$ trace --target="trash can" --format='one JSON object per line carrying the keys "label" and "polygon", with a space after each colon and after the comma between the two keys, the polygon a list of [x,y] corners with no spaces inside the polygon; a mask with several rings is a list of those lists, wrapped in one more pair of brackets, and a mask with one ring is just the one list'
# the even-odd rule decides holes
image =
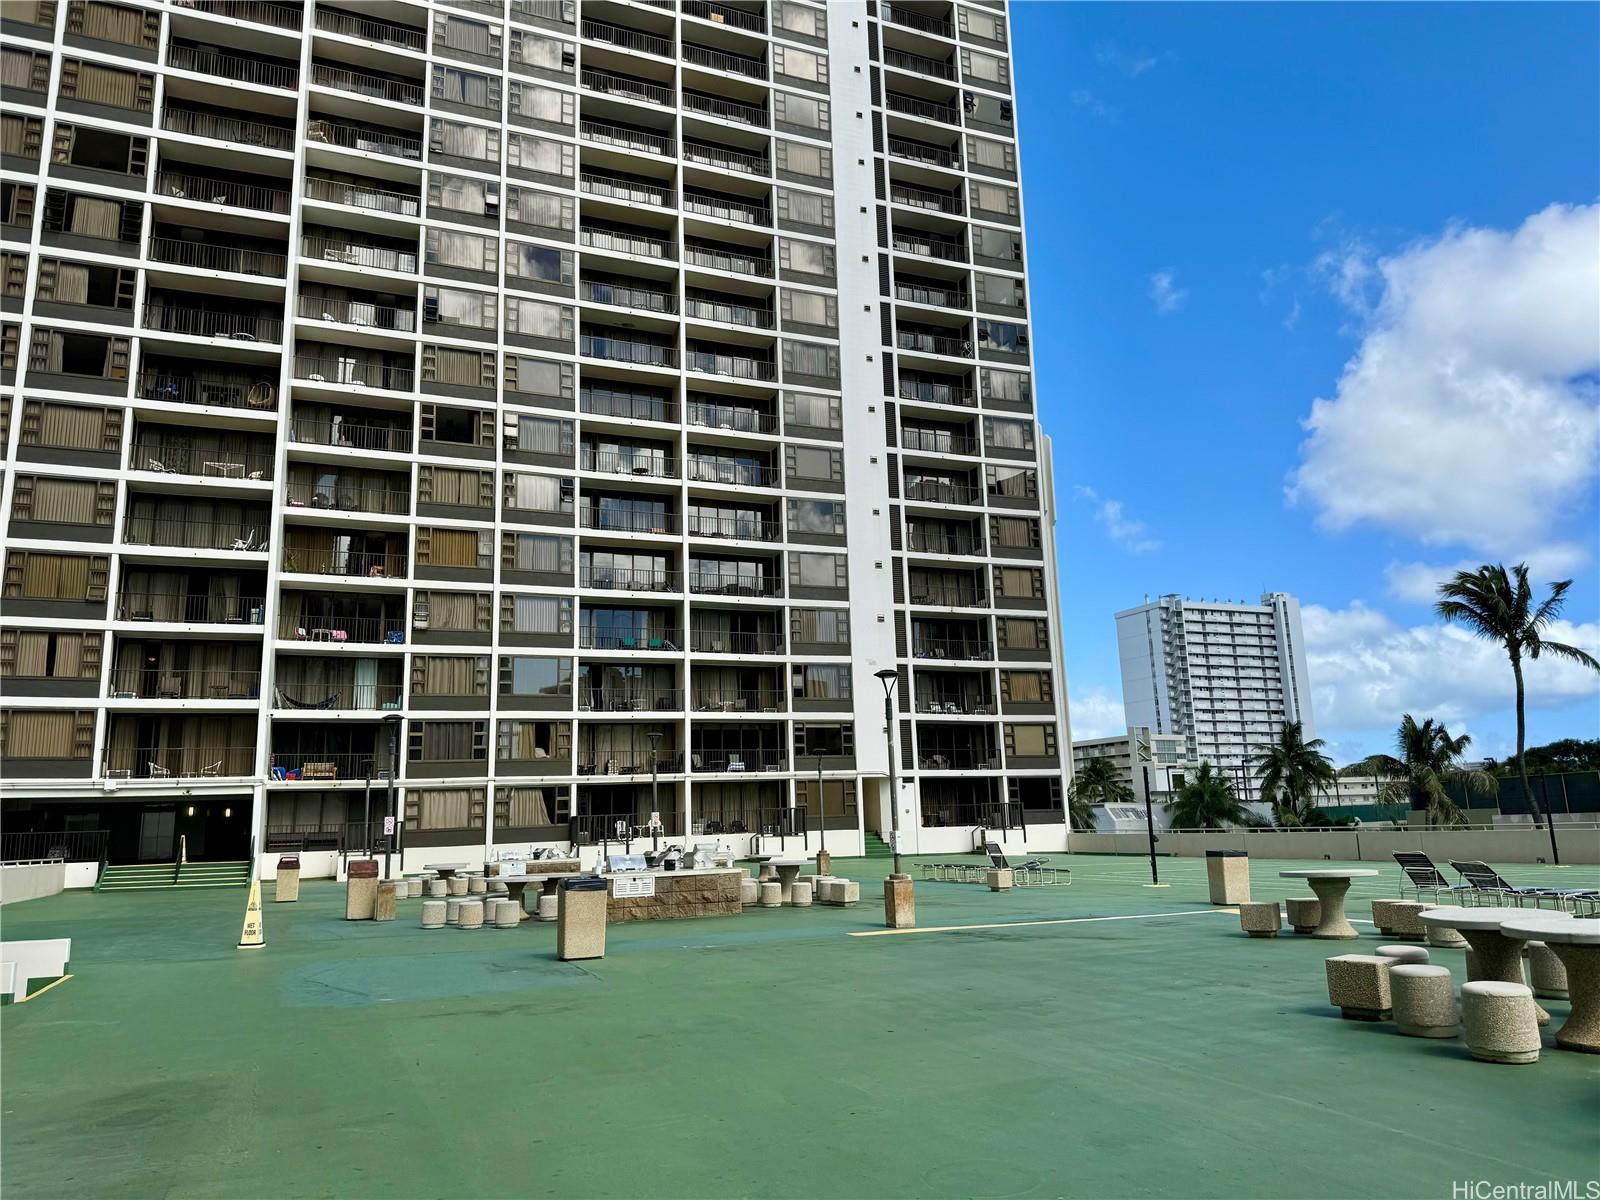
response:
{"label": "trash can", "polygon": [[1215,905],[1234,905],[1249,902],[1251,898],[1249,870],[1247,851],[1241,850],[1206,850],[1206,857],[1210,902]]}
{"label": "trash can", "polygon": [[604,958],[608,892],[605,879],[597,875],[579,875],[561,881],[558,894],[557,931],[557,953],[561,961]]}
{"label": "trash can", "polygon": [[346,883],[346,920],[370,920],[374,917],[379,879],[379,863],[375,860],[352,860],[348,863]]}
{"label": "trash can", "polygon": [[294,856],[284,856],[277,862],[274,898],[276,902],[288,902],[297,901],[300,883],[300,860]]}

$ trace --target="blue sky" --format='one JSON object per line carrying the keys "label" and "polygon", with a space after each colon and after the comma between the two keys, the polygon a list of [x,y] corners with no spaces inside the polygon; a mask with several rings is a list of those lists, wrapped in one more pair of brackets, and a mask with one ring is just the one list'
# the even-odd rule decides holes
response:
{"label": "blue sky", "polygon": [[[1110,733],[1122,719],[1112,613],[1157,593],[1240,598],[1287,589],[1305,604],[1318,729],[1341,760],[1387,747],[1401,712],[1441,716],[1497,757],[1512,747],[1511,676],[1503,658],[1434,622],[1427,604],[1435,582],[1458,564],[1528,558],[1538,578],[1574,578],[1565,637],[1600,654],[1596,492],[1600,322],[1600,7],[1589,5],[1064,4],[1030,0],[1012,5],[1041,417],[1055,444],[1067,664],[1078,736]],[[1530,671],[1530,740],[1600,735],[1600,676],[1541,662]]]}

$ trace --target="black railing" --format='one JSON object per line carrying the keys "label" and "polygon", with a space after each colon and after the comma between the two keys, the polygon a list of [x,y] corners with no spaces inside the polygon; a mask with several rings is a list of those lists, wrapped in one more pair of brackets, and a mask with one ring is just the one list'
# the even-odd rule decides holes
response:
{"label": "black railing", "polygon": [[880,10],[883,20],[906,27],[948,38],[954,36],[954,27],[949,20],[902,7],[901,5],[883,5]]}
{"label": "black railing", "polygon": [[600,227],[585,225],[580,228],[580,244],[591,248],[657,259],[675,259],[675,247],[672,240]]}
{"label": "black railing", "polygon": [[768,116],[764,106],[741,102],[701,93],[683,90],[681,96],[684,110],[734,122],[764,128],[768,126]]}
{"label": "black railing", "polygon": [[685,315],[694,319],[737,325],[745,327],[769,329],[775,327],[775,316],[773,310],[748,304],[691,295],[685,299]]}
{"label": "black railing", "polygon": [[995,802],[963,803],[947,802],[928,796],[921,800],[921,823],[926,828],[968,827],[995,830],[1018,830],[1026,833],[1027,824],[1022,804]]}
{"label": "black railing", "polygon": [[664,57],[672,57],[672,43],[669,39],[585,17],[582,22],[581,30],[583,38]]}
{"label": "black railing", "polygon": [[290,190],[281,188],[243,184],[239,182],[163,169],[157,172],[155,188],[163,196],[187,199],[222,206],[285,214],[290,211]]}
{"label": "black railing", "polygon": [[162,114],[162,127],[165,131],[286,151],[294,148],[294,129],[240,118],[226,117],[208,112],[183,108],[170,104],[165,105]]}
{"label": "black railing", "polygon": [[285,572],[306,574],[369,578],[404,578],[408,573],[408,555],[401,553],[354,551],[323,551],[300,547],[284,552],[282,568]]}
{"label": "black railing", "polygon": [[265,379],[240,376],[175,375],[163,370],[141,371],[136,380],[136,393],[141,399],[206,406],[244,408],[268,411],[277,409],[277,384]]}
{"label": "black railing", "polygon": [[212,520],[188,518],[147,517],[129,516],[126,520],[123,541],[129,545],[222,550],[259,553],[266,549],[264,539],[269,519],[264,512],[260,517],[247,520]]}
{"label": "black railing", "polygon": [[707,749],[691,751],[690,758],[691,770],[697,773],[734,773],[782,771],[784,767],[785,752],[777,748],[736,749],[735,750]]}
{"label": "black railing", "polygon": [[699,456],[692,451],[688,463],[688,479],[693,482],[708,482],[743,487],[777,487],[781,481],[781,475],[777,467],[754,463]]}
{"label": "black railing", "polygon": [[908,589],[909,602],[914,605],[942,607],[984,607],[987,602],[987,595],[984,589],[973,584],[944,581],[913,581]]}
{"label": "black railing", "polygon": [[661,134],[608,123],[585,120],[580,122],[580,135],[585,140],[599,144],[617,146],[628,149],[666,156],[672,153],[673,139]]}
{"label": "black railing", "polygon": [[262,623],[265,604],[264,597],[252,597],[198,595],[184,592],[142,590],[121,592],[117,602],[117,619],[127,621],[145,621],[175,623],[210,623],[258,625]]}
{"label": "black railing", "polygon": [[679,592],[682,587],[682,575],[679,571],[668,569],[634,568],[600,568],[585,565],[580,571],[580,587],[597,590],[621,590],[641,592]]}
{"label": "black railing", "polygon": [[897,299],[905,302],[936,307],[966,309],[970,307],[968,293],[955,287],[897,282],[895,286],[895,294]]}
{"label": "black railing", "polygon": [[671,105],[672,93],[670,88],[653,82],[602,70],[586,68],[581,72],[580,83],[586,89],[608,95],[618,95],[656,105]]}
{"label": "black railing", "polygon": [[585,193],[660,207],[670,206],[672,200],[672,189],[666,186],[641,180],[584,170],[580,175],[580,189]]}
{"label": "black railing", "polygon": [[254,745],[222,748],[211,747],[153,746],[113,747],[107,753],[103,768],[104,778],[170,779],[233,778],[254,775],[256,754]]}
{"label": "black railing", "polygon": [[786,707],[786,695],[782,688],[775,686],[770,688],[750,689],[695,689],[693,707],[696,712],[759,712],[778,713]]}
{"label": "black railing", "polygon": [[956,661],[977,661],[991,659],[994,652],[989,644],[977,639],[923,636],[914,634],[912,641],[912,656],[921,659]]}
{"label": "black railing", "polygon": [[683,206],[686,211],[720,220],[746,224],[767,225],[771,223],[770,210],[764,205],[700,191],[685,190]]}
{"label": "black railing", "polygon": [[103,859],[109,835],[107,830],[60,830],[56,831],[22,831],[0,834],[0,862],[8,863],[65,861],[70,862],[97,862]]}
{"label": "black railing", "polygon": [[711,0],[683,0],[682,14],[737,28],[762,33],[766,32],[766,22],[762,13],[737,8]]}
{"label": "black railing", "polygon": [[419,85],[329,64],[318,63],[313,65],[312,84],[331,89],[413,106],[422,104],[425,90]]}
{"label": "black railing", "polygon": [[906,427],[901,430],[901,444],[904,449],[921,452],[975,455],[979,453],[978,441],[974,437],[945,431],[915,427]]}
{"label": "black railing", "polygon": [[953,748],[919,749],[917,760],[919,769],[926,771],[983,770],[999,768],[999,755],[993,751],[980,748]]}
{"label": "black railing", "polygon": [[675,422],[677,418],[677,405],[671,398],[624,393],[598,392],[586,389],[580,392],[579,407],[581,412],[592,415],[661,422]]}
{"label": "black railing", "polygon": [[303,8],[301,4],[272,3],[268,0],[185,0],[184,8],[225,17],[231,20],[247,21],[297,31],[303,27]]}
{"label": "black railing", "polygon": [[681,647],[681,637],[677,630],[647,630],[639,629],[623,632],[596,629],[591,626],[580,626],[578,630],[578,648],[601,650],[635,650],[659,653],[677,653]]}
{"label": "black railing", "polygon": [[268,780],[279,782],[323,783],[342,779],[355,780],[375,778],[378,770],[387,768],[387,755],[380,755],[376,752],[343,752],[335,753],[274,751],[269,757]]}
{"label": "black railing", "polygon": [[337,481],[329,487],[315,481],[291,481],[285,487],[286,500],[289,506],[388,515],[407,515],[411,505],[409,489],[363,487],[358,484],[344,484]]}
{"label": "black railing", "polygon": [[970,556],[984,554],[984,539],[980,536],[959,530],[953,531],[938,527],[924,528],[916,524],[908,524],[906,544],[909,550],[921,553]]}
{"label": "black railing", "polygon": [[301,245],[301,256],[338,264],[405,273],[415,273],[418,265],[416,252],[343,240],[337,240],[311,235],[303,235]]}
{"label": "black railing", "polygon": [[916,401],[971,407],[977,407],[976,392],[972,387],[936,379],[902,374],[898,386],[898,393],[901,398]]}
{"label": "black railing", "polygon": [[776,379],[776,364],[771,361],[693,349],[686,351],[686,368],[691,371],[739,379],[771,381]]}
{"label": "black railing", "polygon": [[910,502],[970,506],[980,504],[984,494],[983,489],[974,485],[952,481],[925,478],[906,482],[903,497]]}
{"label": "black railing", "polygon": [[298,354],[294,360],[294,378],[311,382],[344,385],[359,385],[397,391],[411,391],[413,386],[414,372],[410,368],[385,364],[344,359],[330,359]]}
{"label": "black railing", "polygon": [[113,700],[130,699],[253,699],[259,697],[260,669],[232,670],[195,669],[173,670],[148,670],[136,665],[130,668],[114,668],[108,681],[108,697]]}
{"label": "black railing", "polygon": [[162,302],[147,301],[141,326],[147,330],[191,336],[229,339],[250,342],[281,343],[283,323],[280,318],[262,315],[233,313],[209,308],[171,307]]}
{"label": "black railing", "polygon": [[319,4],[315,11],[315,24],[318,29],[367,41],[419,51],[425,50],[427,38],[425,32],[378,19],[359,17],[347,12],[326,8]]}
{"label": "black railing", "polygon": [[741,75],[764,81],[767,77],[766,63],[761,59],[684,42],[682,46],[682,57],[685,62],[694,65]]}
{"label": "black railing", "polygon": [[891,156],[948,168],[960,168],[961,158],[958,150],[936,146],[911,139],[890,136],[888,140],[888,148]]}
{"label": "black railing", "polygon": [[586,446],[580,448],[579,469],[592,472],[656,478],[676,478],[679,472],[677,460],[671,456],[644,450],[605,450]]}
{"label": "black railing", "polygon": [[674,513],[661,513],[623,509],[607,509],[595,507],[581,507],[578,512],[580,528],[589,529],[599,532],[619,532],[662,535],[675,535],[681,530],[680,517]]}
{"label": "black railing", "polygon": [[776,433],[778,423],[776,415],[758,410],[700,401],[689,401],[687,407],[688,425],[713,429],[758,433]]}
{"label": "black railing", "polygon": [[253,452],[195,449],[160,441],[152,443],[136,441],[132,448],[129,463],[130,470],[168,474],[187,475],[260,481],[272,479],[276,456],[271,451]]}
{"label": "black railing", "polygon": [[783,637],[779,630],[736,631],[716,627],[691,630],[691,650],[697,653],[742,655],[755,654],[775,655],[783,653]]}
{"label": "black railing", "polygon": [[397,308],[360,300],[302,295],[297,298],[297,314],[303,318],[359,327],[412,333],[416,327],[416,314],[414,310]]}
{"label": "black railing", "polygon": [[297,618],[280,615],[277,635],[281,640],[338,643],[384,644],[405,644],[406,622],[400,617],[358,617],[300,613]]}
{"label": "black railing", "polygon": [[371,128],[337,122],[324,118],[313,118],[307,122],[306,135],[308,142],[335,145],[340,147],[410,160],[421,160],[422,144],[420,138],[393,130]]}
{"label": "black railing", "polygon": [[893,236],[893,245],[895,250],[924,257],[936,258],[945,261],[966,262],[966,250],[961,241],[943,239],[930,235],[896,230]]}
{"label": "black railing", "polygon": [[[619,776],[623,775],[650,776],[653,766],[658,775],[682,772],[683,755],[677,750],[636,750],[620,748],[604,752],[580,751],[575,756],[578,775]],[[588,818],[574,817],[575,821],[589,820],[593,826],[591,836],[595,841],[607,837],[615,838],[615,822],[628,819],[615,815],[594,815]],[[632,825],[633,836],[638,836],[639,825]],[[662,813],[664,820],[670,815]]]}
{"label": "black railing", "polygon": [[410,453],[412,445],[412,433],[410,429],[392,425],[367,424],[346,420],[322,420],[296,415],[290,420],[289,441],[309,444],[339,446],[390,453]]}
{"label": "black railing", "polygon": [[603,281],[582,280],[580,286],[581,298],[592,303],[605,304],[637,310],[674,314],[677,310],[676,298],[672,294]]}
{"label": "black railing", "polygon": [[672,368],[677,366],[677,350],[673,346],[631,341],[604,335],[583,334],[580,339],[580,355],[587,357],[651,366]]}
{"label": "black railing", "polygon": [[683,157],[687,161],[753,175],[764,176],[770,172],[770,160],[764,155],[753,153],[686,139],[683,144]]}
{"label": "black railing", "polygon": [[580,686],[577,695],[578,712],[602,712],[683,711],[683,693],[680,689],[645,687],[607,689],[588,689]]}
{"label": "black railing", "polygon": [[298,67],[263,60],[258,58],[233,55],[189,45],[168,44],[167,63],[169,68],[185,70],[258,86],[293,90],[300,80]]}
{"label": "black railing", "polygon": [[772,260],[768,257],[751,254],[743,254],[710,248],[690,242],[685,245],[685,262],[690,265],[733,273],[768,277],[772,276]]}
{"label": "black railing", "polygon": [[341,680],[325,680],[307,681],[291,678],[280,679],[273,691],[272,704],[278,710],[324,710],[335,711],[396,710],[400,708],[405,696],[405,688],[397,683],[357,682],[351,677]]}
{"label": "black railing", "polygon": [[[418,216],[420,212],[421,196],[411,193],[399,192],[351,182],[327,179],[316,176],[307,176],[304,182],[304,194],[309,199],[404,216]],[[322,239],[305,238],[305,244],[309,245]],[[415,270],[415,253],[410,255],[413,264],[410,270]],[[336,243],[326,242],[330,247]]]}
{"label": "black railing", "polygon": [[156,237],[151,240],[149,254],[150,260],[207,270],[279,278],[285,277],[287,258],[280,252],[180,239]]}
{"label": "black railing", "polygon": [[994,701],[981,695],[971,695],[952,693],[919,693],[916,697],[916,712],[921,715],[992,715],[996,712]]}
{"label": "black railing", "polygon": [[891,183],[890,194],[893,202],[946,213],[959,214],[964,210],[960,192],[946,193],[918,187],[902,183]]}

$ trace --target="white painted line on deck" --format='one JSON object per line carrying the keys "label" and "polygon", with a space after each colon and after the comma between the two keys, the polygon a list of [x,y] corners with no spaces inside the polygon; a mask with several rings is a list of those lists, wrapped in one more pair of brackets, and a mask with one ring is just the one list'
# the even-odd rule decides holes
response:
{"label": "white painted line on deck", "polygon": [[957,932],[981,930],[1150,919],[1199,915],[1238,913],[1238,909],[1208,908],[1173,912],[1109,916],[1086,918],[1052,919],[1029,921],[916,928],[854,931],[847,935],[854,937],[871,937],[907,934]]}

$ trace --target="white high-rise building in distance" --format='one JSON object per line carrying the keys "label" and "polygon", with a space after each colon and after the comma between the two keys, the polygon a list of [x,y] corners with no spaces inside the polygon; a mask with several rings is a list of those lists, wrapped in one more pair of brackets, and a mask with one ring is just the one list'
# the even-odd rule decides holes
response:
{"label": "white high-rise building in distance", "polygon": [[1168,595],[1116,614],[1125,715],[1129,726],[1148,726],[1154,733],[1183,736],[1188,761],[1210,763],[1243,784],[1245,795],[1254,795],[1248,763],[1256,747],[1275,741],[1287,723],[1301,722],[1307,741],[1315,736],[1299,603],[1286,593],[1268,593],[1256,604],[1226,601],[1200,601]]}

